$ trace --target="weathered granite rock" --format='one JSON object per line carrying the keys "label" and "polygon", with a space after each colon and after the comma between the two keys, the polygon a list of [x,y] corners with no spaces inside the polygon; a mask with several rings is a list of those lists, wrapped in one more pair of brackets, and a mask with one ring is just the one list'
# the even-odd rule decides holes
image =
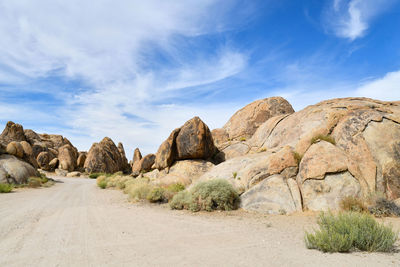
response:
{"label": "weathered granite rock", "polygon": [[123,171],[124,166],[123,160],[119,151],[114,142],[110,138],[106,137],[99,143],[94,143],[90,149],[87,156],[84,166],[85,170],[89,173],[95,172],[114,173],[119,171]]}
{"label": "weathered granite rock", "polygon": [[288,101],[281,97],[272,97],[264,99],[258,100],[253,102],[236,112],[224,126],[223,128],[226,132],[230,139],[237,139],[244,138],[249,139],[256,131],[259,126],[269,119],[275,116],[294,113],[294,111],[292,107]]}
{"label": "weathered granite rock", "polygon": [[282,175],[277,174],[268,177],[241,195],[241,207],[246,210],[257,211],[262,213],[275,214],[284,214],[302,210],[300,194],[297,186],[289,186],[288,182],[291,184],[295,183],[294,179],[290,179],[290,183]]}
{"label": "weathered granite rock", "polygon": [[65,145],[59,148],[58,152],[59,168],[71,172],[75,170],[77,166],[77,163],[78,154],[77,149],[68,144]]}
{"label": "weathered granite rock", "polygon": [[177,155],[177,159],[181,160],[186,159],[207,159],[211,158],[214,154],[216,150],[212,137],[211,133],[207,125],[198,117],[195,117],[188,121],[181,127],[176,139]]}
{"label": "weathered granite rock", "polygon": [[139,162],[132,167],[132,174],[135,176],[139,175],[142,172],[146,172],[151,170],[153,165],[155,161],[156,156],[153,154],[149,154],[145,156],[139,161]]}
{"label": "weathered granite rock", "polygon": [[50,160],[49,152],[42,152],[37,156],[36,160],[38,164],[39,168],[43,169],[41,170],[49,171],[51,170],[49,166]]}
{"label": "weathered granite rock", "polygon": [[77,159],[77,167],[79,168],[83,168],[84,166],[85,161],[87,156],[87,152],[79,152],[79,155]]}
{"label": "weathered granite rock", "polygon": [[39,174],[36,169],[35,169],[29,164],[16,157],[11,155],[4,154],[0,156],[0,183],[12,183],[17,184],[26,183],[29,177],[34,176],[39,176]]}
{"label": "weathered granite rock", "polygon": [[0,143],[1,143],[6,146],[9,143],[13,141],[18,142],[22,141],[26,141],[26,139],[22,125],[18,124],[13,123],[15,122],[10,121],[6,124],[5,128],[0,136]]}
{"label": "weathered granite rock", "polygon": [[155,163],[155,168],[160,169],[160,170],[168,167],[172,165],[174,161],[178,158],[178,154],[176,144],[176,139],[180,131],[180,128],[178,128],[173,130],[169,137],[161,144],[156,154]]}

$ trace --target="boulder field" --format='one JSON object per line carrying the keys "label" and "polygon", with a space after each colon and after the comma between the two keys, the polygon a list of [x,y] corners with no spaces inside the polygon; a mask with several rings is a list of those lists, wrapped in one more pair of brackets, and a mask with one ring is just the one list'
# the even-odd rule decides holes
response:
{"label": "boulder field", "polygon": [[133,159],[128,163],[122,143],[116,145],[108,136],[99,143],[94,143],[88,152],[80,152],[64,137],[57,135],[37,134],[31,130],[23,130],[23,126],[9,122],[0,137],[0,181],[7,181],[13,179],[17,182],[21,180],[21,175],[14,174],[8,166],[18,164],[30,172],[38,167],[45,170],[71,171],[102,172],[113,173],[119,171],[130,173],[134,177],[148,177],[155,184],[166,186],[178,182],[190,187],[199,182],[217,178],[229,181],[240,193],[241,207],[246,210],[275,214],[309,210],[338,210],[341,199],[347,196],[367,196],[371,194],[383,194],[390,200],[400,199],[400,102],[386,102],[365,98],[347,98],[327,100],[295,112],[289,102],[280,97],[272,97],[255,101],[236,112],[222,128],[212,130],[198,117],[194,117],[180,127],[173,130],[155,154],[142,155],[139,148],[135,149]]}

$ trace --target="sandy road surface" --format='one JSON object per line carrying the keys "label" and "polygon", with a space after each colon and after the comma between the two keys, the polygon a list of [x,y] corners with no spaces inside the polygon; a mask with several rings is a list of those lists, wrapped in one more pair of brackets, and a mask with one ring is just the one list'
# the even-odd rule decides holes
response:
{"label": "sandy road surface", "polygon": [[[118,191],[98,189],[94,180],[75,178],[58,178],[61,182],[50,188],[22,190],[14,193],[0,195],[0,266],[337,266],[400,266],[400,253],[388,254],[373,253],[325,254],[305,248],[303,241],[303,229],[313,227],[315,219],[309,216],[264,216],[248,214],[243,212],[204,214],[193,214],[183,211],[171,211],[165,208],[147,205],[127,203],[125,195]],[[400,223],[398,219],[390,219],[398,230]]]}

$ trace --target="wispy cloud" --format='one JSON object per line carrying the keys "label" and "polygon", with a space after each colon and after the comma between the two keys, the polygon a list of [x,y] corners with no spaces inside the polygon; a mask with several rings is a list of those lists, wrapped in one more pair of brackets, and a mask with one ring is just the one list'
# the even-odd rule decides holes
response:
{"label": "wispy cloud", "polygon": [[374,18],[387,10],[394,2],[394,0],[333,0],[330,6],[329,6],[324,14],[324,19],[329,29],[330,29],[339,37],[346,38],[352,41],[356,39],[364,36]]}
{"label": "wispy cloud", "polygon": [[400,71],[390,72],[383,76],[385,77],[373,79],[369,81],[358,87],[355,93],[357,95],[378,99],[383,100],[391,101],[395,100],[400,101]]}
{"label": "wispy cloud", "polygon": [[[208,49],[205,54],[202,42],[190,42],[191,38],[199,40],[204,35],[219,33],[238,23],[230,17],[238,1],[233,0],[221,2],[215,0],[166,2],[161,0],[137,1],[119,1],[101,0],[94,4],[76,0],[66,1],[43,0],[38,2],[24,1],[0,2],[0,78],[0,84],[15,84],[18,79],[33,83],[47,77],[60,77],[67,82],[48,93],[63,101],[57,109],[48,110],[44,104],[39,111],[29,107],[25,112],[44,121],[62,121],[65,127],[62,132],[70,134],[70,138],[82,149],[88,149],[91,143],[107,135],[123,142],[128,150],[140,145],[145,152],[153,152],[170,131],[194,115],[203,114],[210,125],[221,126],[232,111],[232,106],[198,102],[194,99],[192,103],[178,104],[180,95],[197,93],[214,89],[202,86],[231,77],[241,72],[247,64],[246,51],[240,51],[224,42]],[[16,112],[19,103],[14,103],[1,117],[20,119]],[[50,89],[31,86],[22,86],[17,89],[32,92]],[[168,58],[165,63],[158,55]],[[45,116],[50,110],[52,119]],[[246,14],[242,12],[241,16],[246,19]]]}

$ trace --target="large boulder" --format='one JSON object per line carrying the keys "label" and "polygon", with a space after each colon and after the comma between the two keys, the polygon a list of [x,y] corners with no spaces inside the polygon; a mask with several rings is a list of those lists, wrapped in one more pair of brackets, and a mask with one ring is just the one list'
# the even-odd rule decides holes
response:
{"label": "large boulder", "polygon": [[135,176],[139,175],[142,172],[147,172],[151,170],[154,164],[156,156],[153,154],[149,154],[145,156],[141,159],[141,160],[135,163],[132,168],[132,174]]}
{"label": "large boulder", "polygon": [[223,127],[229,139],[249,139],[256,131],[258,127],[262,125],[266,121],[275,116],[295,113],[292,107],[288,101],[281,97],[271,97],[252,102],[236,112]]}
{"label": "large boulder", "polygon": [[91,173],[95,172],[114,173],[119,171],[123,171],[124,165],[123,158],[122,160],[121,154],[118,149],[114,142],[110,138],[106,137],[99,143],[94,143],[90,149],[87,156],[84,166],[86,172]]}
{"label": "large boulder", "polygon": [[50,170],[49,166],[50,158],[49,152],[40,152],[36,159],[37,162],[40,169],[47,171],[51,171]]}
{"label": "large boulder", "polygon": [[139,149],[140,148],[136,148],[134,151],[133,155],[132,164],[135,164],[135,162],[139,162],[142,158],[142,155]]}
{"label": "large boulder", "polygon": [[178,156],[176,145],[176,139],[181,129],[179,128],[173,130],[169,137],[161,144],[156,154],[155,164],[155,168],[160,169],[160,170],[168,167],[172,165],[174,161],[178,158],[177,154]]}
{"label": "large boulder", "polygon": [[198,181],[205,181],[215,179],[227,179],[239,192],[243,192],[247,190],[270,176],[276,174],[280,174],[287,179],[288,178],[294,178],[297,173],[297,166],[298,164],[290,147],[286,147],[277,152],[270,151],[253,154],[249,154],[244,156],[236,157],[221,163],[215,166],[209,171],[200,177]]}
{"label": "large boulder", "polygon": [[65,145],[59,148],[58,152],[59,168],[63,170],[66,170],[70,172],[74,171],[77,167],[77,162],[78,154],[77,149],[68,144]]}
{"label": "large boulder", "polygon": [[13,141],[9,143],[8,144],[6,148],[6,152],[11,155],[15,156],[22,159],[24,155],[24,151],[22,145],[21,146],[20,142]]}
{"label": "large boulder", "polygon": [[84,166],[85,161],[87,156],[87,152],[79,152],[78,154],[77,163],[77,167],[79,168],[83,168]]}
{"label": "large boulder", "polygon": [[176,139],[177,155],[177,159],[181,160],[186,159],[207,159],[211,158],[214,154],[216,150],[212,137],[211,133],[207,125],[198,117],[195,117],[188,121],[181,127]]}
{"label": "large boulder", "polygon": [[3,143],[3,145],[7,145],[9,143],[13,141],[19,142],[20,141],[26,141],[26,139],[22,125],[18,124],[13,123],[15,122],[10,121],[6,124],[5,128],[0,136],[0,143]]}
{"label": "large boulder", "polygon": [[[338,209],[341,199],[347,196],[366,196],[372,193],[386,194],[389,199],[396,199],[400,197],[400,102],[386,102],[364,98],[344,98],[324,101],[295,113],[272,116],[259,126],[250,139],[239,142],[232,140],[230,144],[220,143],[220,151],[228,151],[235,156],[214,167],[202,176],[199,181],[217,178],[227,179],[240,191],[247,191],[242,198],[244,208],[258,211],[275,213],[281,209],[289,212],[293,211],[287,204],[294,202],[289,198],[286,202],[284,195],[289,196],[287,189],[288,187],[293,197],[293,192],[300,192],[303,210],[319,210]],[[223,136],[225,132],[219,132],[213,136]],[[248,145],[250,149],[247,153],[244,145]]]}
{"label": "large boulder", "polygon": [[246,210],[254,211],[271,214],[281,214],[292,213],[296,211],[302,211],[301,198],[299,190],[294,179],[287,179],[281,175],[276,174],[271,176],[270,176],[240,196],[241,202],[241,207]]}
{"label": "large boulder", "polygon": [[215,155],[217,151],[210,131],[207,125],[198,117],[195,117],[188,121],[181,127],[173,130],[169,137],[162,143],[157,152],[154,167],[160,170],[171,166],[176,160],[195,159],[200,159],[209,160]]}
{"label": "large boulder", "polygon": [[210,170],[214,165],[214,164],[208,161],[202,160],[183,160],[181,161],[177,161],[169,168],[168,173],[165,170],[161,172],[157,170],[153,171],[156,175],[146,173],[145,176],[151,178],[152,176],[156,178],[154,183],[163,186],[167,186],[173,184],[179,183],[185,186],[188,186],[193,183],[197,181],[197,179]]}
{"label": "large boulder", "polygon": [[9,183],[18,184],[27,183],[29,177],[34,176],[38,176],[39,174],[36,169],[31,166],[31,165],[12,155],[2,154],[4,155],[0,155],[0,183]]}
{"label": "large boulder", "polygon": [[130,166],[126,157],[125,151],[122,143],[120,141],[117,146],[119,152],[121,156],[122,162],[122,166],[123,164],[122,170],[125,172],[129,172]]}

